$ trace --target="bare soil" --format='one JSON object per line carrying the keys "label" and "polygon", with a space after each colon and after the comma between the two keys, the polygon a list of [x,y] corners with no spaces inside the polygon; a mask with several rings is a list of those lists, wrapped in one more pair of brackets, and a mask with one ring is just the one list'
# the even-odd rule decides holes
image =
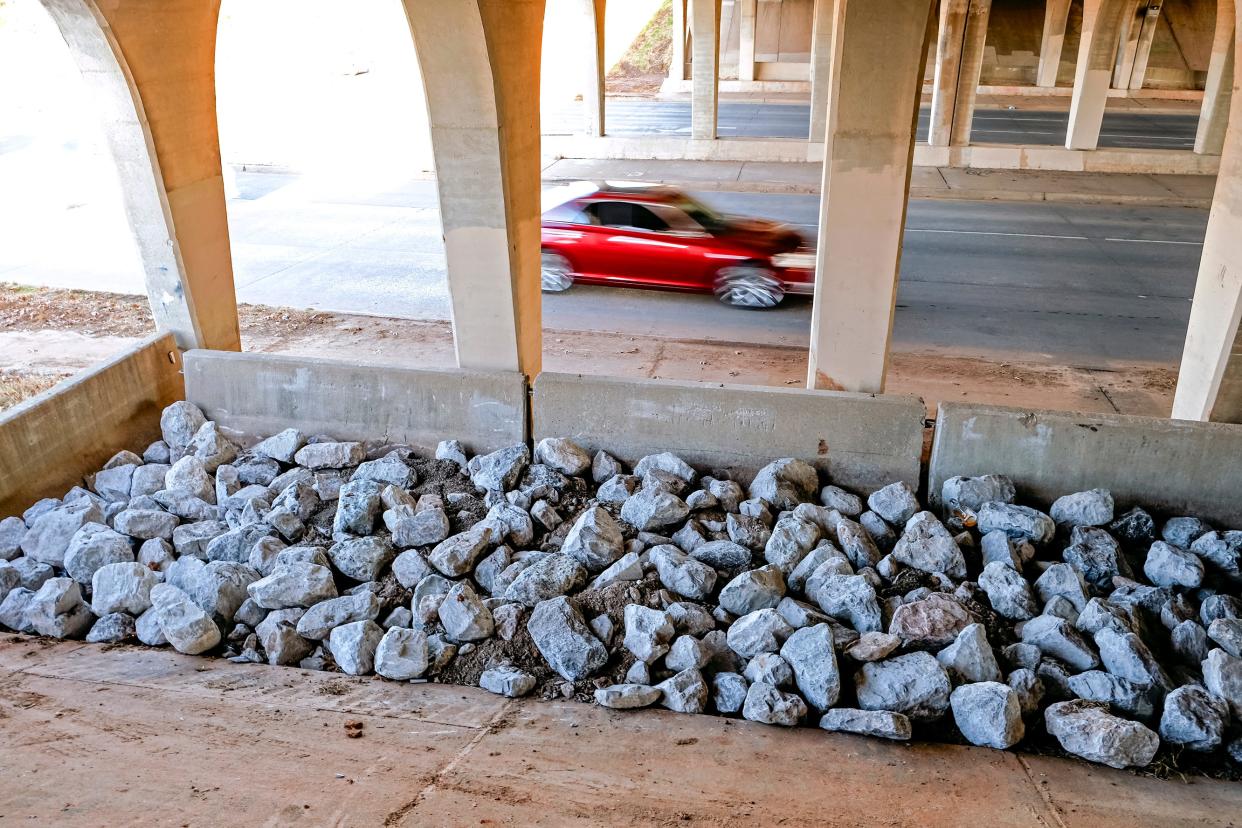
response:
{"label": "bare soil", "polygon": [[[1159,364],[1056,365],[1036,362],[1017,354],[893,352],[886,391],[922,396],[932,417],[940,400],[965,401],[1045,409],[1168,416],[1176,377],[1176,366]],[[544,369],[620,376],[799,387],[805,383],[807,364],[805,350],[748,343],[667,339],[594,331],[544,330]],[[243,347],[247,351],[361,360],[372,363],[427,367],[454,367],[452,328],[447,321],[422,321],[249,305],[238,307]],[[117,337],[140,337],[152,331],[153,323],[146,301],[140,297],[91,292],[19,287],[0,283],[0,343],[7,332],[60,330],[77,332],[100,338],[100,354],[76,367],[84,368],[115,353]],[[12,373],[0,346],[0,372],[10,369],[9,377],[0,376],[0,387],[11,388],[5,399],[9,405],[48,382],[34,376],[49,373],[64,377],[63,359],[54,373],[36,364]]]}

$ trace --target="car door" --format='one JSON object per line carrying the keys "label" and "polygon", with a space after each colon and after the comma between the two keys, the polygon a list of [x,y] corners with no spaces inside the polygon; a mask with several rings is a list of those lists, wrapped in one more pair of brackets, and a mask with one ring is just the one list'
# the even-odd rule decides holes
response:
{"label": "car door", "polygon": [[701,282],[700,265],[695,262],[702,257],[693,252],[692,240],[686,233],[674,229],[660,213],[659,206],[618,199],[593,201],[584,209],[592,221],[593,242],[579,267],[602,281],[613,283],[682,288],[692,287]]}

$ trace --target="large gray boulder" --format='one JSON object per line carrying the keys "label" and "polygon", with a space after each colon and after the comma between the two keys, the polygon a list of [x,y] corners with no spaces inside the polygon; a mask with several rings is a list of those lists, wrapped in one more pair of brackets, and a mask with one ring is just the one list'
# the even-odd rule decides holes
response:
{"label": "large gray boulder", "polygon": [[1083,700],[1053,703],[1045,712],[1045,721],[1048,733],[1058,739],[1064,750],[1088,760],[1108,765],[1115,768],[1144,767],[1152,761],[1159,746],[1159,738],[1156,733],[1139,723],[1117,717],[1109,713],[1106,705]]}
{"label": "large gray boulder", "polygon": [[974,623],[962,629],[955,640],[936,655],[937,659],[945,668],[956,683],[1000,682],[1003,678],[993,650],[988,641],[985,628],[982,624]]}
{"label": "large gray boulder", "polygon": [[670,643],[675,633],[675,628],[666,612],[638,604],[628,604],[624,611],[624,647],[639,660],[649,665],[668,653]]}
{"label": "large gray boulder", "polygon": [[260,606],[267,609],[307,608],[336,596],[337,592],[331,570],[324,566],[301,562],[293,562],[276,566],[270,575],[247,585],[247,594]]}
{"label": "large gray boulder", "polygon": [[428,556],[428,562],[444,575],[455,578],[468,574],[474,567],[477,560],[493,542],[493,530],[486,526],[480,526],[452,536],[437,545]]}
{"label": "large gray boulder", "polygon": [[93,572],[91,608],[95,615],[102,616],[122,612],[138,617],[152,605],[150,591],[159,581],[154,572],[137,562],[107,564]]}
{"label": "large gray boulder", "polygon": [[310,607],[297,623],[297,632],[306,639],[321,640],[327,638],[336,627],[365,620],[372,621],[378,618],[381,609],[380,604],[375,594],[367,589],[351,595],[347,595],[317,603]]}
{"label": "large gray boulder", "polygon": [[792,458],[784,458],[768,464],[757,473],[749,488],[750,497],[763,499],[779,510],[792,510],[800,503],[814,501],[818,487],[818,474],[815,468],[804,461]]}
{"label": "large gray boulder", "polygon": [[867,499],[868,508],[893,526],[904,526],[921,508],[917,496],[911,487],[903,481],[895,482],[873,492]]}
{"label": "large gray boulder", "polygon": [[806,702],[819,711],[824,711],[836,704],[840,693],[840,675],[837,662],[832,631],[828,624],[820,624],[799,629],[792,633],[780,649],[780,655],[792,670],[796,684]]}
{"label": "large gray boulder", "polygon": [[20,539],[20,547],[25,556],[35,562],[63,568],[66,552],[73,537],[85,524],[104,524],[104,514],[99,505],[92,501],[86,501],[54,508],[39,515]]}
{"label": "large gray boulder", "polygon": [[83,601],[78,583],[68,578],[50,578],[29,599],[25,608],[25,622],[38,634],[59,638],[78,638],[84,636],[93,624],[94,618],[89,608]]}
{"label": "large gray boulder", "polygon": [[859,706],[866,710],[879,710],[901,713],[915,721],[930,721],[942,717],[949,709],[952,686],[948,675],[942,666],[931,654],[924,652],[913,652],[886,660],[864,664],[855,675],[855,684]]}
{"label": "large gray boulder", "polygon": [[1227,702],[1235,718],[1242,719],[1242,658],[1236,658],[1218,648],[1211,650],[1202,664],[1204,683],[1208,691]]}
{"label": "large gray boulder", "polygon": [[1016,621],[1028,620],[1038,614],[1039,608],[1029,584],[1019,571],[1005,563],[994,561],[985,566],[979,577],[978,584],[984,591],[993,609],[1005,618]]}
{"label": "large gray boulder", "polygon": [[1017,693],[1006,684],[995,681],[965,684],[952,691],[950,702],[955,722],[962,735],[972,744],[1000,749],[1006,749],[1018,743],[1025,734],[1021,708]]}
{"label": "large gray boulder", "polygon": [[770,564],[759,568],[742,572],[730,581],[720,590],[717,601],[719,605],[732,614],[739,616],[745,615],[760,609],[776,607],[785,594],[785,584],[781,570],[776,566]]}
{"label": "large gray boulder", "polygon": [[439,608],[439,617],[449,639],[456,642],[479,641],[491,637],[494,632],[494,621],[491,613],[468,583],[460,582],[453,586],[445,597]]}
{"label": "large gray boulder", "polygon": [[649,552],[649,559],[656,569],[661,582],[664,587],[680,596],[694,600],[703,600],[710,596],[715,586],[717,575],[715,569],[692,558],[670,543],[652,548]]}
{"label": "large gray boulder", "polygon": [[386,632],[378,645],[375,653],[374,668],[377,674],[393,680],[404,681],[421,677],[429,667],[429,653],[426,633],[420,630],[393,627]]}
{"label": "large gray boulder", "polygon": [[762,682],[754,682],[749,686],[744,702],[742,712],[744,718],[753,721],[790,727],[795,726],[807,715],[807,705],[797,694],[783,692],[773,685]]}
{"label": "large gray boulder", "polygon": [[94,573],[100,568],[109,564],[131,562],[135,560],[134,551],[130,541],[127,537],[99,523],[89,523],[82,526],[71,538],[65,554],[64,565],[68,575],[80,584],[86,585],[91,583]]}
{"label": "large gray boulder", "polygon": [[384,630],[371,620],[361,620],[335,627],[328,638],[328,648],[340,669],[345,673],[356,676],[367,675],[373,671],[376,650],[384,635]]}
{"label": "large gray boulder", "polygon": [[356,581],[365,582],[376,580],[396,556],[396,551],[390,543],[382,537],[370,536],[344,540],[334,544],[329,548],[327,554],[333,565],[341,574]]}
{"label": "large gray boulder", "polygon": [[622,506],[620,514],[622,519],[641,531],[656,531],[683,521],[689,515],[689,508],[681,498],[670,492],[647,486],[643,486],[640,490],[626,499]]}
{"label": "large gray boulder", "polygon": [[523,569],[504,591],[504,598],[532,608],[542,601],[572,592],[586,582],[587,573],[577,560],[565,554],[553,553],[536,561]]}
{"label": "large gray boulder", "polygon": [[316,643],[299,635],[297,631],[297,624],[305,612],[302,608],[273,610],[254,628],[270,665],[292,665],[297,664],[313,652]]}
{"label": "large gray boulder", "polygon": [[1159,735],[1166,742],[1201,752],[1213,751],[1221,744],[1229,719],[1229,706],[1225,701],[1197,685],[1186,685],[1176,689],[1166,696],[1159,724]]}
{"label": "large gray boulder", "polygon": [[603,667],[608,658],[607,650],[591,631],[579,613],[564,596],[540,602],[534,607],[527,623],[527,628],[537,649],[551,668],[568,681],[577,681],[585,678]]}
{"label": "large gray boulder", "polygon": [[169,643],[178,651],[190,655],[195,655],[208,651],[220,643],[221,636],[220,630],[210,616],[182,590],[168,583],[154,585],[151,591],[151,598],[160,630]]}
{"label": "large gray boulder", "polygon": [[590,572],[600,572],[621,557],[624,553],[624,541],[620,528],[610,515],[602,507],[595,506],[586,510],[575,520],[561,546],[561,552],[577,561]]}
{"label": "large gray boulder", "polygon": [[960,580],[966,577],[966,565],[964,557],[953,536],[948,530],[932,513],[924,511],[916,514],[909,519],[901,536],[892,552],[893,559],[906,566],[932,573],[942,573],[955,580]]}
{"label": "large gray boulder", "polygon": [[1058,498],[1051,506],[1049,514],[1057,525],[1068,528],[1083,526],[1091,527],[1107,525],[1114,519],[1114,503],[1111,494],[1108,490],[1098,488],[1070,494]]}

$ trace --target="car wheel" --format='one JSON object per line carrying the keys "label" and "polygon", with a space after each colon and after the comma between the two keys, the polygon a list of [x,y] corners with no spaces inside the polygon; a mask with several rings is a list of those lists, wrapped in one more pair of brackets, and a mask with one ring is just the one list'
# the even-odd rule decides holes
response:
{"label": "car wheel", "polygon": [[544,292],[563,292],[573,285],[574,275],[571,264],[565,257],[553,252],[543,251],[542,255],[541,268],[541,287]]}
{"label": "car wheel", "polygon": [[752,309],[761,309],[774,307],[782,301],[785,294],[781,284],[770,271],[763,267],[751,265],[723,268],[715,279],[714,293],[721,302],[736,307]]}

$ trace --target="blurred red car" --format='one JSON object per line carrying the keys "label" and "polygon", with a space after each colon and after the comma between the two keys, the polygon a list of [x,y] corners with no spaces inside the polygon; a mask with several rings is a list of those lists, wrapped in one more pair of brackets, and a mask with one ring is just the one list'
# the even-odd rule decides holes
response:
{"label": "blurred red car", "polygon": [[798,231],[771,220],[724,217],[672,186],[616,182],[577,182],[544,190],[542,210],[542,290],[559,293],[578,283],[715,293],[722,303],[744,308],[771,308],[791,294],[811,295],[814,290],[814,254]]}

